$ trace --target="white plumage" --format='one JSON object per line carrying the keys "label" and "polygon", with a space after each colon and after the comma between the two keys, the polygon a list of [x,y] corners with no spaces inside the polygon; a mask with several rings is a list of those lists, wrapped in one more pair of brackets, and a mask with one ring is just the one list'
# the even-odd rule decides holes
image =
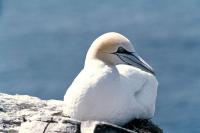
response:
{"label": "white plumage", "polygon": [[156,79],[152,68],[137,55],[130,41],[123,36],[117,33],[107,33],[101,36],[93,42],[87,54],[86,59],[85,65],[83,69],[78,75],[68,89],[64,97],[64,114],[72,118],[80,120],[94,120],[110,122],[115,124],[122,125],[126,123],[135,118],[145,119],[152,118],[154,114],[158,83]]}

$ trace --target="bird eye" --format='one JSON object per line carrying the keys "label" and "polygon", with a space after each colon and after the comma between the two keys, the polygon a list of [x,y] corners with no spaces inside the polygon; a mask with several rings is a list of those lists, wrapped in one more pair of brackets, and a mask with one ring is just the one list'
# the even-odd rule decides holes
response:
{"label": "bird eye", "polygon": [[116,52],[117,53],[119,53],[130,54],[133,53],[128,51],[122,47],[119,47]]}

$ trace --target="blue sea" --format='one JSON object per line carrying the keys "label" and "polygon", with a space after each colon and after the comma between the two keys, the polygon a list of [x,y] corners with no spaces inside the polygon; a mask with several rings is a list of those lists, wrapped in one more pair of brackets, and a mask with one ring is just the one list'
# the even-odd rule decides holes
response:
{"label": "blue sea", "polygon": [[163,128],[165,133],[196,133],[200,132],[200,40],[200,0],[168,0],[162,1],[156,0],[152,1],[144,0],[128,0],[124,1],[116,0],[101,1],[95,0],[90,1],[64,0],[47,0],[43,1],[39,0],[30,1],[24,0],[0,0],[0,92],[12,94],[25,94],[37,96],[43,99],[62,99],[68,87],[83,66],[85,57],[87,50],[94,39],[105,32],[114,31],[123,34],[133,42],[139,54],[156,70],[159,86],[156,109],[156,113],[153,121],[158,124]]}

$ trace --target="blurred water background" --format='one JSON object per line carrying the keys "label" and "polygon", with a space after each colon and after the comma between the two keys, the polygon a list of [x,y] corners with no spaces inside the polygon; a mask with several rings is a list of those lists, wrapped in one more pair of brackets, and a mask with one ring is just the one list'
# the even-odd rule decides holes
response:
{"label": "blurred water background", "polygon": [[155,117],[153,120],[157,123],[164,129],[165,133],[189,133],[200,132],[200,99],[199,101],[200,89],[200,0],[173,0],[159,1],[135,0],[119,1],[115,0],[103,1],[92,0],[94,1],[58,0],[48,0],[44,1],[38,0],[31,1],[23,0],[0,0],[0,92],[12,94],[27,94],[37,96],[44,99],[62,99],[67,87],[69,86],[73,79],[79,72],[83,66],[86,52],[88,48],[94,39],[105,32],[114,31],[122,33],[130,39],[134,44],[139,54],[156,70],[159,83],[159,89]]}

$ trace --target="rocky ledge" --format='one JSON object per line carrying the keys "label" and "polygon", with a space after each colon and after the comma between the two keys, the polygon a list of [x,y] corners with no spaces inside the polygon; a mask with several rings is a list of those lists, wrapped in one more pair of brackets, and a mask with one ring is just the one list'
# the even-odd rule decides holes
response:
{"label": "rocky ledge", "polygon": [[36,97],[29,96],[25,95],[11,95],[0,93],[0,133],[162,133],[163,131],[158,126],[154,125],[151,121],[147,120],[134,120],[122,127],[108,123],[104,122],[94,121],[80,121],[65,117],[62,114],[63,102],[58,100],[42,100]]}

